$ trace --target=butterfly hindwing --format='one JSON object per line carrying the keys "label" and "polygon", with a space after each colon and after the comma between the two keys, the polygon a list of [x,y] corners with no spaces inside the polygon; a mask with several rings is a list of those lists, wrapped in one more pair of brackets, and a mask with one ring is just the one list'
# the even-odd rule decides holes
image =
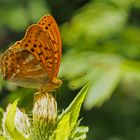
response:
{"label": "butterfly hindwing", "polygon": [[[24,48],[21,48],[20,44],[21,40],[19,43],[19,41],[12,45],[3,55],[2,53],[1,60],[3,61],[0,61],[1,69],[2,72],[1,72],[4,79],[13,82],[18,84],[16,85],[19,85],[25,87],[32,87],[36,88],[40,86],[40,82],[41,84],[44,80],[44,78],[45,78],[48,79],[47,72],[45,73],[44,69],[42,69],[42,65],[38,62],[34,55],[32,55],[29,51]],[[44,73],[46,76],[46,77],[44,77]],[[30,84],[31,83],[33,84]]]}

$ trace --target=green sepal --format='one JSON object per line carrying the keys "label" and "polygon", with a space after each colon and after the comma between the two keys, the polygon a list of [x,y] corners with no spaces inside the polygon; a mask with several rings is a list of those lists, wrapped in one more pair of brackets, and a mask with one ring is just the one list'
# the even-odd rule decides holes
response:
{"label": "green sepal", "polygon": [[16,113],[17,105],[19,99],[18,98],[15,102],[14,100],[14,103],[10,105],[5,119],[7,119],[5,121],[4,128],[6,130],[4,130],[6,134],[4,135],[7,136],[12,140],[19,140],[20,137],[20,140],[28,140],[25,138],[24,137],[16,128],[15,123],[15,117]]}

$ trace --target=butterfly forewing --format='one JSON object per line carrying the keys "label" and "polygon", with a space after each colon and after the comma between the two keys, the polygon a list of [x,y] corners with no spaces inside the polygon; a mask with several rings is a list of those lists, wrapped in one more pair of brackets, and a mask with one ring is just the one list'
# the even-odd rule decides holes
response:
{"label": "butterfly forewing", "polygon": [[54,57],[52,44],[50,40],[46,35],[44,31],[36,24],[35,24],[31,26],[30,26],[26,33],[26,34],[23,40],[22,39],[21,47],[26,48],[30,53],[34,55],[39,62],[42,63],[42,67],[45,69],[44,73],[45,75],[47,71],[47,73],[50,81],[52,79],[53,73],[52,71],[55,70],[53,62],[54,62]]}
{"label": "butterfly forewing", "polygon": [[57,76],[60,64],[60,60],[62,51],[61,44],[61,39],[59,29],[56,22],[55,22],[54,18],[50,15],[45,15],[47,16],[42,17],[38,24],[39,24],[40,27],[44,30],[46,34],[50,39],[53,45],[54,50],[53,54],[54,52],[54,56],[55,62],[54,60],[55,65],[54,63],[55,67],[55,70],[53,74],[54,78],[55,77]]}

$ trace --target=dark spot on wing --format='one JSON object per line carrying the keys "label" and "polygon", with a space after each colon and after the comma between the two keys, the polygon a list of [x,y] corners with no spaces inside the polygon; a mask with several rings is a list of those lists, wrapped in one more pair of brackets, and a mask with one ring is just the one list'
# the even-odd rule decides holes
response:
{"label": "dark spot on wing", "polygon": [[34,52],[34,50],[35,49],[31,48],[31,51]]}
{"label": "dark spot on wing", "polygon": [[46,48],[45,46],[45,50],[48,50],[47,46]]}
{"label": "dark spot on wing", "polygon": [[49,68],[53,68],[51,66],[47,66]]}
{"label": "dark spot on wing", "polygon": [[54,54],[58,53],[58,51],[57,49],[54,53],[56,53]]}
{"label": "dark spot on wing", "polygon": [[41,52],[37,54],[39,55],[39,56],[43,53]]}
{"label": "dark spot on wing", "polygon": [[35,44],[32,46],[35,48],[38,46]]}
{"label": "dark spot on wing", "polygon": [[48,62],[50,64],[54,64],[52,62]]}
{"label": "dark spot on wing", "polygon": [[26,43],[25,46],[26,47],[29,45]]}

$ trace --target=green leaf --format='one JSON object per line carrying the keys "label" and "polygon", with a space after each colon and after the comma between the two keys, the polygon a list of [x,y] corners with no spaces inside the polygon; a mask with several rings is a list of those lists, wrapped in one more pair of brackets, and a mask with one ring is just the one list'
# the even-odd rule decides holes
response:
{"label": "green leaf", "polygon": [[86,134],[88,131],[89,130],[88,127],[82,126],[79,127],[79,125],[82,119],[78,120],[78,121],[73,129],[71,133],[70,139],[73,140],[82,140],[86,139]]}
{"label": "green leaf", "polygon": [[81,106],[84,100],[90,85],[90,83],[87,84],[83,87],[79,93],[72,102],[69,106],[62,114],[60,117],[60,121],[58,122],[58,126],[60,122],[61,123],[62,120],[64,116],[70,113],[69,128],[70,133],[74,127],[75,126],[79,116],[79,111],[80,113]]}
{"label": "green leaf", "polygon": [[[71,20],[71,24],[67,23],[63,24],[61,27],[62,36],[64,44],[67,44],[67,46],[76,47],[75,49],[79,49],[80,50],[84,48],[93,48],[93,44],[99,39],[105,39],[109,36],[111,36],[115,34],[113,33],[117,33],[122,30],[123,27],[127,19],[128,14],[127,12],[128,6],[129,4],[125,3],[127,4],[124,3],[123,7],[117,7],[117,8],[111,4],[105,3],[103,3],[92,1],[90,2],[84,6],[79,10],[77,12],[72,18]],[[71,41],[68,40],[71,39]],[[69,33],[68,31],[69,29]]]}
{"label": "green leaf", "polygon": [[15,118],[17,106],[18,100],[16,100],[10,107],[9,105],[9,109],[7,113],[7,116],[4,117],[6,117],[5,120],[6,118],[4,126],[5,131],[4,129],[5,133],[5,136],[9,135],[10,139],[18,140],[20,137],[20,140],[26,140],[23,136],[19,131],[17,131],[15,124]]}
{"label": "green leaf", "polygon": [[79,120],[78,120],[73,129],[71,133],[71,138],[72,138],[76,131],[79,126],[82,119],[81,119]]}
{"label": "green leaf", "polygon": [[89,130],[89,128],[84,126],[79,126],[81,127],[78,127],[72,137],[72,140],[82,140],[86,139],[86,134]]}
{"label": "green leaf", "polygon": [[67,140],[69,136],[70,132],[70,113],[69,113],[65,114],[65,115],[58,124],[57,127],[57,128],[54,134],[55,134],[55,140],[61,140],[59,139],[63,140]]}
{"label": "green leaf", "polygon": [[1,136],[0,135],[0,140],[6,140],[6,138],[5,138]]}
{"label": "green leaf", "polygon": [[84,103],[84,107],[88,110],[89,110],[95,106],[101,106],[105,100],[106,101],[109,98],[120,81],[121,79],[122,74],[121,73],[121,68],[118,64],[116,67],[113,67],[111,68],[100,77],[92,87],[89,92],[86,98]]}

